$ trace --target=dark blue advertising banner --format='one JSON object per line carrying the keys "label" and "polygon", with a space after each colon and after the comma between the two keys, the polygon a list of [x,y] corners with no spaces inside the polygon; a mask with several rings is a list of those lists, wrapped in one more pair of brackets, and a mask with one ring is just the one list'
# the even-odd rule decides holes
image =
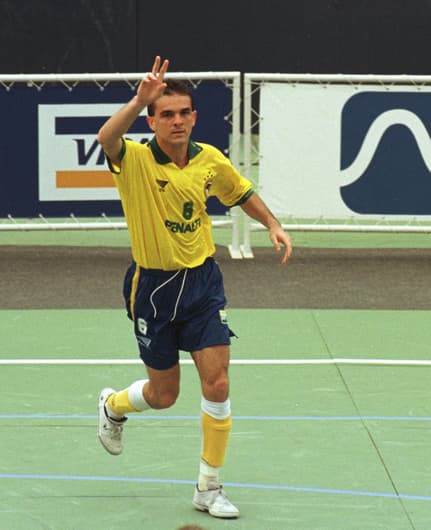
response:
{"label": "dark blue advertising banner", "polygon": [[[360,214],[402,215],[431,215],[431,186],[430,169],[428,165],[431,129],[430,111],[431,105],[431,95],[429,91],[407,92],[399,91],[391,93],[363,91],[350,98],[343,107],[342,118],[341,153],[341,170],[353,167],[363,152],[368,155],[365,163],[353,182],[341,187],[341,196],[346,205],[353,211]],[[378,137],[378,142],[372,139]]]}
{"label": "dark blue advertising banner", "polygon": [[[112,177],[107,168],[102,151],[96,140],[96,134],[103,123],[134,95],[134,89],[112,83],[102,90],[97,86],[77,86],[71,90],[63,85],[45,86],[41,89],[19,85],[0,90],[0,112],[2,119],[2,135],[0,146],[3,174],[0,186],[0,218],[8,216],[30,218],[42,215],[46,217],[67,217],[73,214],[79,216],[96,217],[103,213],[112,216],[122,216],[123,212]],[[202,82],[193,90],[198,117],[192,137],[195,141],[210,143],[226,153],[228,148],[230,126],[225,118],[231,111],[231,90],[222,83]],[[145,143],[153,134],[146,122],[145,116],[140,116],[127,134],[130,139]],[[211,215],[226,213],[226,208],[213,197],[208,202],[208,210]]]}

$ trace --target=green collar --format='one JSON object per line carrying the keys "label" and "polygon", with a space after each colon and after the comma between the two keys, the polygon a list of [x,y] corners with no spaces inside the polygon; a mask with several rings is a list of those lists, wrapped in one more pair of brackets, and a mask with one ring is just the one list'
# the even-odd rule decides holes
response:
{"label": "green collar", "polygon": [[[154,156],[156,160],[159,164],[167,164],[173,161],[161,150],[158,144],[155,135],[148,143]],[[200,153],[202,151],[202,147],[190,140],[188,148],[188,156],[190,160]]]}

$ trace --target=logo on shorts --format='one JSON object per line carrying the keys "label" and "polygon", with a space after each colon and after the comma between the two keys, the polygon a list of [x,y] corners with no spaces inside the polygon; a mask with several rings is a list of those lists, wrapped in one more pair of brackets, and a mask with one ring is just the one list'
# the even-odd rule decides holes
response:
{"label": "logo on shorts", "polygon": [[219,310],[219,314],[221,323],[225,325],[229,324],[228,323],[227,314],[226,310]]}
{"label": "logo on shorts", "polygon": [[137,339],[138,343],[144,347],[148,349],[150,348],[151,340],[151,339],[147,337],[139,336]]}
{"label": "logo on shorts", "polygon": [[147,321],[144,319],[139,317],[137,320],[137,328],[140,334],[141,333],[143,335],[147,335],[148,325],[147,326]]}

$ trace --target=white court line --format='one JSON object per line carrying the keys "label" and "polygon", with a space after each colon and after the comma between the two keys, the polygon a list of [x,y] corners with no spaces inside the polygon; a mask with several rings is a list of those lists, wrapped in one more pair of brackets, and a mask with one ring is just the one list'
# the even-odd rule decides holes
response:
{"label": "white court line", "polygon": [[[431,366],[431,360],[399,359],[378,359],[356,358],[317,358],[315,359],[231,359],[230,364],[235,365],[334,365],[339,364],[362,365],[405,366]],[[111,365],[115,364],[122,365],[142,364],[141,359],[77,359],[73,358],[63,359],[58,359],[41,358],[37,359],[0,359],[0,365]],[[180,359],[180,365],[192,365],[193,361],[190,359]]]}

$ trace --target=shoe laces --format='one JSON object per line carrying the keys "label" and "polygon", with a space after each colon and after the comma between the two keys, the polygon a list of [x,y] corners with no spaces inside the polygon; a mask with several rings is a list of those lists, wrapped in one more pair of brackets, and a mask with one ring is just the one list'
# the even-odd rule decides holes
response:
{"label": "shoe laces", "polygon": [[108,432],[109,432],[110,436],[113,438],[121,436],[121,434],[123,430],[123,426],[127,418],[125,417],[119,420],[114,419],[109,417],[105,407],[105,418],[106,420],[104,424],[104,430]]}
{"label": "shoe laces", "polygon": [[111,438],[116,438],[120,436],[123,430],[123,425],[119,425],[114,423],[109,420],[107,420],[104,424],[104,429],[106,433],[108,433]]}
{"label": "shoe laces", "polygon": [[209,497],[211,499],[211,503],[213,503],[221,497],[222,500],[228,499],[223,489],[222,485],[218,485],[214,487],[211,487],[205,492]]}
{"label": "shoe laces", "polygon": [[222,486],[220,485],[217,489],[217,495],[215,495],[215,499],[219,497],[220,497],[224,500],[228,500],[225,492],[224,491]]}

